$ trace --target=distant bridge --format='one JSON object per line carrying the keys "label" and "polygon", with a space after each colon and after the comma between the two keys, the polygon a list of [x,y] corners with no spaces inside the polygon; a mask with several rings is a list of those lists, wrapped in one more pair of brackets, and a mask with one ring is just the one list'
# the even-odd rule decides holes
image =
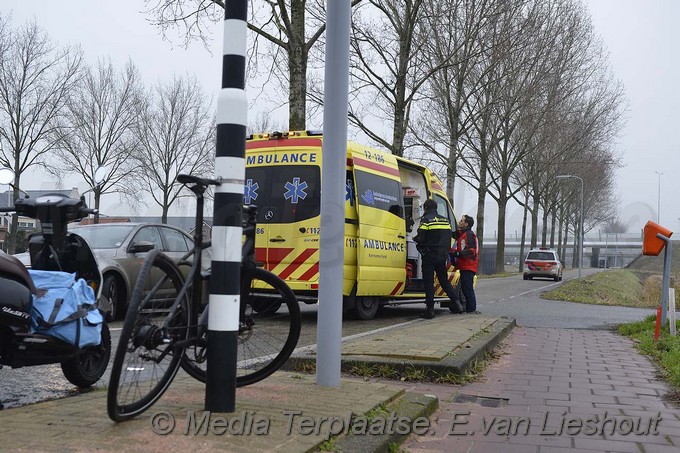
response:
{"label": "distant bridge", "polygon": [[[584,246],[583,267],[616,268],[625,266],[642,253],[642,234],[629,233],[613,234],[603,234],[591,233],[584,236]],[[484,238],[480,266],[480,273],[487,274],[494,274],[497,238]],[[520,257],[521,242],[513,239],[505,241],[505,266],[517,266],[524,256]],[[574,248],[574,237],[567,237],[566,256],[561,257],[567,268],[572,268]],[[524,247],[524,255],[529,252],[530,247],[528,239]],[[549,239],[546,246],[550,247]],[[541,246],[540,240],[537,247]],[[552,248],[557,249],[556,245]]]}

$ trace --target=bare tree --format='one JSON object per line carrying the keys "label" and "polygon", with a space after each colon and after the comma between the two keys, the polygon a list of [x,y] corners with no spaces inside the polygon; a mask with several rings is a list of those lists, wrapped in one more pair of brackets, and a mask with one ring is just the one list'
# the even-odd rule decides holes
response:
{"label": "bare tree", "polygon": [[[357,127],[374,142],[398,156],[403,156],[405,136],[410,122],[411,109],[423,86],[438,68],[428,68],[424,51],[425,39],[418,40],[418,28],[423,26],[424,0],[404,0],[397,2],[386,0],[368,0],[355,10],[352,29],[350,67],[350,122]],[[385,137],[383,133],[385,126],[390,127],[389,136]]]}
{"label": "bare tree", "polygon": [[[14,185],[14,197],[18,198],[22,175],[31,167],[46,167],[46,155],[55,148],[54,135],[60,127],[58,120],[70,93],[79,81],[82,56],[80,49],[67,47],[57,48],[47,34],[34,23],[29,23],[15,30],[10,29],[9,21],[0,17],[0,119],[0,164],[13,170],[15,174]],[[14,214],[8,244],[8,253],[14,253],[18,218]]]}
{"label": "bare tree", "polygon": [[140,178],[133,179],[136,183],[135,188],[151,195],[154,202],[162,208],[162,222],[166,224],[169,207],[179,198],[190,196],[177,181],[178,174],[186,173],[206,176],[212,172],[214,163],[215,120],[212,114],[212,102],[207,101],[201,88],[194,77],[176,77],[169,83],[158,82],[141,113],[136,129],[139,142],[139,151],[136,156]]}
{"label": "bare tree", "polygon": [[[508,86],[516,76],[513,72],[513,58],[518,56],[517,44],[526,42],[521,33],[522,14],[527,10],[531,13],[531,9],[526,0],[519,0],[513,7],[503,8],[490,19],[488,25],[475,37],[480,41],[479,45],[484,51],[483,56],[476,59],[474,68],[471,69],[471,81],[476,85],[468,89],[471,93],[464,114],[475,118],[471,128],[467,129],[461,139],[465,145],[458,176],[477,191],[477,219],[476,226],[479,248],[483,249],[485,222],[485,209],[486,197],[494,177],[490,172],[492,157],[504,143],[504,131],[502,117],[504,111],[502,103],[508,95]],[[508,98],[508,104],[513,102]]]}
{"label": "bare tree", "polygon": [[425,50],[428,60],[428,67],[441,69],[434,72],[427,85],[428,93],[418,108],[415,121],[409,127],[409,131],[418,149],[412,155],[431,165],[443,165],[449,198],[453,201],[458,162],[462,154],[461,136],[469,130],[476,118],[472,115],[464,113],[473,111],[468,105],[471,94],[483,87],[472,79],[475,62],[483,53],[478,35],[491,18],[498,14],[500,9],[513,4],[488,0],[428,0],[425,4],[425,25],[421,31],[426,44]]}
{"label": "bare tree", "polygon": [[[311,48],[318,42],[326,27],[324,2],[317,0],[250,0],[248,27],[255,35],[255,40],[249,51],[250,70],[257,72],[259,61],[264,61],[266,66],[262,73],[267,74],[267,78],[274,77],[287,89],[289,109],[289,130],[302,130],[306,129],[307,111],[307,73]],[[160,27],[164,35],[169,31],[184,32],[185,44],[197,39],[206,42],[208,35],[206,24],[210,22],[217,22],[223,18],[222,10],[225,6],[225,0],[145,0],[148,6],[147,13],[155,17],[154,24]],[[362,0],[352,0],[353,6]],[[307,33],[308,25],[312,31]]]}
{"label": "bare tree", "polygon": [[604,222],[602,232],[608,234],[612,233],[613,234],[619,234],[627,232],[629,227],[629,223],[617,217],[614,217]]}
{"label": "bare tree", "polygon": [[251,121],[247,128],[247,134],[262,133],[277,131],[281,131],[282,125],[271,118],[270,112],[259,112],[254,121]]}
{"label": "bare tree", "polygon": [[[129,61],[123,71],[116,71],[110,61],[100,61],[96,69],[88,68],[80,88],[68,101],[61,127],[57,130],[55,151],[56,163],[49,170],[58,177],[70,173],[76,173],[82,176],[89,186],[93,188],[95,208],[100,209],[100,198],[104,193],[127,192],[130,186],[124,183],[133,176],[135,168],[133,156],[136,152],[138,139],[134,134],[134,127],[137,121],[141,105],[141,84],[137,68]],[[97,168],[105,165],[108,171],[105,179],[97,184],[94,174]],[[97,214],[94,223],[98,222]]]}
{"label": "bare tree", "polygon": [[[499,210],[497,230],[496,271],[502,270],[504,261],[505,207],[511,198],[520,198],[527,208],[532,199],[532,246],[536,244],[539,208],[543,208],[543,244],[546,240],[550,216],[558,204],[553,191],[556,167],[547,165],[573,160],[576,155],[580,161],[596,161],[587,151],[603,148],[603,143],[610,143],[621,123],[621,90],[606,74],[607,67],[599,42],[592,36],[592,29],[581,5],[570,0],[522,0],[522,7],[505,9],[493,22],[494,26],[480,36],[486,42],[487,54],[484,59],[479,59],[476,68],[487,80],[468,103],[477,119],[464,135],[468,152],[463,154],[464,169],[462,178],[478,190],[478,235],[483,237],[484,223],[483,212],[487,195],[496,200]],[[526,184],[532,185],[530,191],[519,195]],[[569,133],[555,133],[562,128]]]}

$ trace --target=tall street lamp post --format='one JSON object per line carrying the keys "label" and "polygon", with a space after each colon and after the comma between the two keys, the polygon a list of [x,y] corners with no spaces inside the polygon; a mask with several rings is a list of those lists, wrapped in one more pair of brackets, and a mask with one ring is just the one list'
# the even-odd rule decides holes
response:
{"label": "tall street lamp post", "polygon": [[657,223],[660,224],[660,192],[661,178],[662,172],[655,171],[655,172],[658,176],[658,187],[657,208]]}
{"label": "tall street lamp post", "polygon": [[579,271],[578,276],[580,280],[582,273],[583,249],[583,242],[584,224],[583,220],[584,213],[583,209],[584,193],[584,185],[583,180],[581,177],[574,175],[558,175],[555,179],[566,179],[571,178],[578,179],[581,185],[580,200],[580,207],[579,248],[579,268],[578,266]]}

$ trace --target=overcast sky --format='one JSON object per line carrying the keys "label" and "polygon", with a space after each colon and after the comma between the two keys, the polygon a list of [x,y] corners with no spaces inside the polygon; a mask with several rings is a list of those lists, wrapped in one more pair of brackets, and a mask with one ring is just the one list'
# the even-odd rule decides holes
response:
{"label": "overcast sky", "polygon": [[[680,139],[673,134],[680,129],[680,65],[678,61],[680,44],[680,0],[588,0],[586,4],[591,12],[593,24],[610,53],[610,61],[616,77],[623,83],[629,101],[628,122],[615,147],[622,154],[625,167],[617,172],[617,187],[620,194],[622,220],[632,222],[631,230],[638,231],[648,219],[656,221],[659,183],[661,188],[660,207],[660,223],[674,231],[680,230]],[[214,27],[217,38],[211,46],[212,54],[198,43],[186,51],[177,40],[174,44],[162,40],[157,30],[148,23],[142,11],[145,3],[141,0],[69,0],[42,2],[22,0],[0,0],[2,14],[12,13],[14,27],[33,18],[56,42],[81,44],[89,62],[95,63],[98,57],[108,56],[121,68],[128,57],[138,66],[146,81],[153,84],[158,78],[169,79],[173,72],[196,74],[207,92],[218,93],[221,71],[221,24]],[[470,191],[456,195],[456,213],[474,213],[476,208]],[[487,212],[487,232],[495,230],[495,204]],[[41,188],[40,178],[35,176],[34,181],[26,181],[27,189]],[[521,217],[519,210],[510,209],[512,223]],[[285,123],[285,110],[278,118]]]}

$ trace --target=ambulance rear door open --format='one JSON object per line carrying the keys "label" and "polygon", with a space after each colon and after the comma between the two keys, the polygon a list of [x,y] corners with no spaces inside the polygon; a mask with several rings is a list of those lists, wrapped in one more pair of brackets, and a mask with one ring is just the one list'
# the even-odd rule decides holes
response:
{"label": "ambulance rear door open", "polygon": [[364,149],[351,151],[353,166],[357,212],[359,224],[357,242],[357,296],[372,295],[380,296],[401,294],[404,290],[406,273],[406,231],[404,219],[403,192],[396,157],[390,154]]}
{"label": "ambulance rear door open", "polygon": [[[415,279],[422,280],[422,258],[420,254],[417,250],[414,238],[417,234],[417,230],[421,220],[422,210],[422,206],[424,202],[428,197],[428,190],[426,178],[422,170],[414,167],[404,165],[400,167],[401,180],[403,185],[403,193],[405,209],[405,218],[407,241],[407,267],[410,273],[410,280]],[[423,292],[422,284],[414,284],[411,280],[407,291],[414,292]]]}

